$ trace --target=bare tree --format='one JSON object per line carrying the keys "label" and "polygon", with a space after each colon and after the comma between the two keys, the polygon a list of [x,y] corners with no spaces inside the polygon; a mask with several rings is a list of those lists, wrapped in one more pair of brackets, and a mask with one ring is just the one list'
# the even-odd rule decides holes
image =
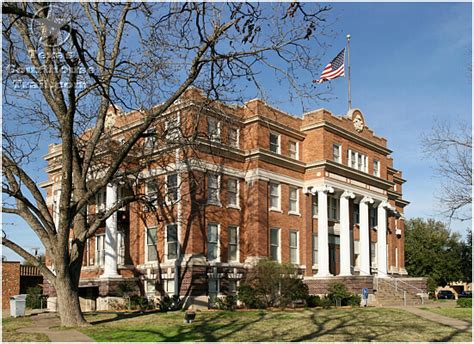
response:
{"label": "bare tree", "polygon": [[[194,85],[203,89],[209,99],[242,100],[242,92],[249,87],[257,94],[265,98],[263,82],[270,75],[289,87],[289,97],[296,97],[304,102],[322,96],[315,89],[308,86],[320,67],[318,56],[321,47],[328,7],[311,4],[304,6],[298,3],[264,5],[253,3],[82,3],[58,4],[25,2],[21,3],[3,3],[3,43],[2,50],[4,62],[3,103],[3,212],[19,216],[25,220],[44,245],[47,255],[54,265],[54,272],[4,234],[2,243],[39,269],[56,289],[59,315],[63,326],[78,326],[86,324],[79,305],[78,286],[86,239],[94,235],[101,222],[126,203],[141,198],[136,194],[126,197],[112,207],[91,217],[87,210],[97,193],[126,169],[129,156],[142,146],[148,128],[165,114],[187,89]],[[58,221],[54,220],[44,194],[28,170],[30,160],[36,157],[40,140],[57,141],[61,150],[59,214]],[[140,122],[119,145],[115,142],[107,123],[111,108],[140,114]],[[94,175],[98,165],[104,173]]]}
{"label": "bare tree", "polygon": [[443,213],[451,219],[463,221],[470,220],[472,217],[471,209],[472,199],[472,135],[471,126],[462,122],[455,126],[450,123],[442,123],[438,122],[433,128],[430,134],[424,137],[422,143],[426,154],[434,158],[436,162],[435,170],[441,182],[441,188],[438,193],[438,200]]}

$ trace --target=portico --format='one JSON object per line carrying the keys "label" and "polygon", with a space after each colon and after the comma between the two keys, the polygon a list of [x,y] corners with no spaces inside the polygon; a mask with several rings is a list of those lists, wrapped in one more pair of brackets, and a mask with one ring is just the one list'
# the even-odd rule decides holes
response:
{"label": "portico", "polygon": [[[387,211],[395,209],[387,201],[386,197],[352,188],[346,188],[328,183],[305,187],[307,194],[317,197],[318,207],[317,217],[318,259],[316,278],[323,278],[334,276],[330,268],[330,247],[329,242],[330,232],[328,216],[328,197],[336,198],[338,202],[339,220],[337,224],[333,226],[332,231],[337,225],[339,237],[338,264],[340,277],[352,276],[356,270],[360,276],[371,276],[371,270],[376,270],[377,275],[383,277],[387,276]],[[354,244],[353,234],[354,220],[354,210],[350,203],[359,205],[359,253],[358,266],[353,266]],[[371,261],[371,245],[370,230],[377,230],[375,260]],[[371,226],[369,211],[371,207],[377,215],[377,226]]]}

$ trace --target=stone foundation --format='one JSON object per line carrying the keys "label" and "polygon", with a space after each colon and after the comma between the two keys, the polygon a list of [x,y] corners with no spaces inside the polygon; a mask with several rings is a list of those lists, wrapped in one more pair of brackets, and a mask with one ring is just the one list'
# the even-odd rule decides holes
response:
{"label": "stone foundation", "polygon": [[111,310],[115,310],[124,309],[125,307],[125,299],[122,297],[118,297],[109,296],[105,297],[98,297],[96,301],[96,310],[98,311]]}
{"label": "stone foundation", "polygon": [[308,285],[309,290],[309,294],[316,295],[322,295],[327,294],[329,286],[334,283],[341,283],[345,285],[348,291],[352,293],[361,294],[363,288],[367,288],[369,290],[369,294],[373,294],[374,290],[373,276],[352,276],[342,277],[337,276],[333,277],[322,278],[312,277],[306,277],[303,282]]}

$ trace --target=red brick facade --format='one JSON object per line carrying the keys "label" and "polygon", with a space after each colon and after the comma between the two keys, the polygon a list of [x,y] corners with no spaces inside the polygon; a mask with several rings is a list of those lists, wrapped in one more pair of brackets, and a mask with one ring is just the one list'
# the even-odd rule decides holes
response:
{"label": "red brick facade", "polygon": [[[161,211],[149,211],[143,204],[133,203],[117,213],[117,224],[119,232],[118,270],[122,278],[135,281],[137,293],[154,294],[153,282],[159,292],[162,288],[173,294],[179,289],[180,296],[205,296],[216,287],[219,294],[234,290],[235,284],[255,260],[278,252],[277,260],[298,265],[313,293],[324,292],[326,283],[314,278],[318,271],[313,255],[319,257],[313,245],[313,235],[318,236],[318,210],[313,213],[313,205],[322,187],[327,187],[329,245],[328,254],[330,274],[340,274],[341,199],[346,191],[353,194],[349,200],[350,255],[351,275],[359,275],[360,255],[370,253],[372,267],[376,265],[375,249],[378,236],[376,214],[378,205],[387,208],[386,235],[387,274],[406,275],[404,267],[404,235],[403,208],[409,203],[402,199],[402,173],[394,168],[386,140],[377,136],[368,128],[360,111],[354,109],[344,116],[335,116],[323,108],[297,117],[282,112],[257,99],[249,101],[243,106],[229,106],[219,103],[209,103],[193,88],[168,112],[165,119],[156,123],[156,145],[160,148],[174,115],[179,117],[180,135],[185,136],[198,127],[199,134],[192,149],[184,147],[159,154],[152,147],[144,161],[139,180],[133,191],[149,194],[153,185],[167,199],[157,203]],[[103,244],[100,237],[107,230],[103,227],[88,243],[81,278],[81,286],[90,288],[100,297],[118,295],[116,286],[121,280],[100,279],[104,265],[99,256]],[[58,146],[52,145],[47,156],[49,179],[44,185],[52,211],[59,178],[58,169],[60,162]],[[360,248],[360,204],[365,196],[375,202],[370,205],[370,248]],[[116,129],[112,136],[116,142],[128,135],[128,129],[120,129],[141,119],[138,113],[120,114],[112,118]],[[371,286],[370,277],[342,278],[354,290]],[[169,202],[171,183],[167,176],[175,175],[180,202]],[[166,236],[173,236],[174,228],[166,225],[176,223],[177,244]],[[173,249],[178,246],[177,259],[168,252]],[[147,235],[153,235],[156,227],[156,246]],[[91,204],[89,211],[92,215],[98,206]],[[217,285],[210,285],[210,280],[217,280]]]}

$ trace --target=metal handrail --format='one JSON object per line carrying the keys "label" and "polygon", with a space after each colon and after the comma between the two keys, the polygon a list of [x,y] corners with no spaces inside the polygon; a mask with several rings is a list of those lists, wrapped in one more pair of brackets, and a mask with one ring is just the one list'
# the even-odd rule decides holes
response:
{"label": "metal handrail", "polygon": [[[374,281],[377,287],[376,289],[378,289],[378,284],[379,280],[380,280],[385,283],[394,288],[397,293],[399,290],[403,292],[404,304],[405,306],[406,304],[406,296],[409,291],[405,289],[398,286],[398,282],[400,282],[420,292],[421,295],[419,295],[421,299],[422,304],[424,304],[424,296],[426,293],[422,290],[398,278],[387,275],[386,277],[380,277],[374,276]],[[369,275],[371,274],[366,271],[362,270],[358,268],[360,272],[361,272],[365,273]],[[371,267],[371,271],[372,269],[378,272],[378,269],[376,268]],[[394,285],[388,281],[395,281]],[[355,269],[355,267],[351,265],[351,268]]]}

